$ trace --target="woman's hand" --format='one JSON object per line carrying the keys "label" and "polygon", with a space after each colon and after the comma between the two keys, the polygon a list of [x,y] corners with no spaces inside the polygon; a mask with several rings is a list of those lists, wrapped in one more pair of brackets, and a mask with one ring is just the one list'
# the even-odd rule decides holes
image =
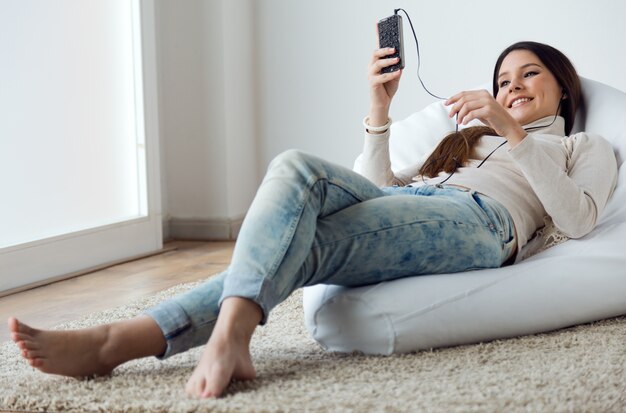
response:
{"label": "woman's hand", "polygon": [[393,97],[398,89],[400,79],[402,72],[401,70],[389,73],[382,74],[381,70],[398,62],[398,58],[386,58],[395,52],[393,48],[382,48],[374,51],[372,58],[368,67],[368,78],[370,85],[370,101],[369,124],[372,126],[381,126],[387,123],[390,104]]}
{"label": "woman's hand", "polygon": [[497,134],[507,139],[508,143],[513,147],[520,143],[528,133],[521,126],[493,97],[487,90],[477,90],[475,91],[465,91],[457,94],[448,99],[445,103],[446,106],[452,105],[449,116],[453,117],[458,114],[458,119],[457,123],[464,125],[475,119],[481,120],[480,121],[495,130]]}

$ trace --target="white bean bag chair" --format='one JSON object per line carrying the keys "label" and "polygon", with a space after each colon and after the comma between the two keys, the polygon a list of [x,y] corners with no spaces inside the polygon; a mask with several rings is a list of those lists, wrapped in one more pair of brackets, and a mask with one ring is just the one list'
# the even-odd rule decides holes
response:
{"label": "white bean bag chair", "polygon": [[[390,354],[479,342],[542,332],[626,314],[626,168],[621,168],[626,151],[626,93],[594,81],[582,79],[585,106],[579,110],[574,130],[600,134],[613,144],[620,167],[617,188],[593,231],[581,239],[570,240],[531,256],[507,267],[461,273],[413,277],[360,288],[348,288],[331,285],[321,285],[304,288],[305,323],[312,337],[328,350],[342,352],[360,351],[369,354]],[[404,120],[393,125],[390,145],[393,169],[397,170],[420,158],[433,148],[442,135],[455,128],[442,103],[437,102]],[[521,256],[529,256],[528,251],[523,250]]]}

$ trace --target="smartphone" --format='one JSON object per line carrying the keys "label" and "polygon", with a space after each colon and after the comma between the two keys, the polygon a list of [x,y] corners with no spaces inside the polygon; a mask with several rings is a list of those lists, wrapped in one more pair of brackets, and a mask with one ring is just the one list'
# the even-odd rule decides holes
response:
{"label": "smartphone", "polygon": [[391,58],[399,57],[398,63],[391,66],[386,67],[381,70],[381,73],[388,73],[403,69],[405,66],[403,44],[403,40],[402,19],[400,15],[396,14],[382,19],[378,22],[379,40],[379,47],[384,48],[391,47],[395,48],[395,53],[386,57]]}

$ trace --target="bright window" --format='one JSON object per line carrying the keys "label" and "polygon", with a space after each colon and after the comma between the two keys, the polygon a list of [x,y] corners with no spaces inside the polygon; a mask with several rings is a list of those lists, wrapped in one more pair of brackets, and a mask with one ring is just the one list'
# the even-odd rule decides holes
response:
{"label": "bright window", "polygon": [[[139,0],[28,0],[10,1],[0,0],[0,80],[0,187],[3,191],[0,206],[0,253],[35,246],[40,242],[67,239],[72,234],[83,236],[91,230],[150,219],[147,180],[145,119],[141,13]],[[9,272],[24,279],[19,282],[12,280],[4,288],[39,280],[21,272],[19,261],[11,260],[10,267],[0,268],[0,290]],[[82,266],[100,263],[115,257],[107,255]],[[30,258],[44,261],[45,255]],[[68,254],[66,263],[71,264],[72,258]],[[60,272],[77,269],[72,266]]]}

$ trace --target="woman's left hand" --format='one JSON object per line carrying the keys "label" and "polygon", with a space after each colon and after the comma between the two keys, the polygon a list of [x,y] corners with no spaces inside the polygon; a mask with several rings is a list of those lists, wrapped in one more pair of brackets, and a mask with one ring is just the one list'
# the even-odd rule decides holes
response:
{"label": "woman's left hand", "polygon": [[476,118],[486,125],[494,129],[497,134],[507,139],[508,143],[513,147],[520,143],[528,133],[521,126],[518,121],[511,116],[493,97],[488,91],[484,90],[463,91],[448,99],[445,103],[446,106],[453,105],[449,114],[450,118],[458,115],[457,123],[465,125]]}

